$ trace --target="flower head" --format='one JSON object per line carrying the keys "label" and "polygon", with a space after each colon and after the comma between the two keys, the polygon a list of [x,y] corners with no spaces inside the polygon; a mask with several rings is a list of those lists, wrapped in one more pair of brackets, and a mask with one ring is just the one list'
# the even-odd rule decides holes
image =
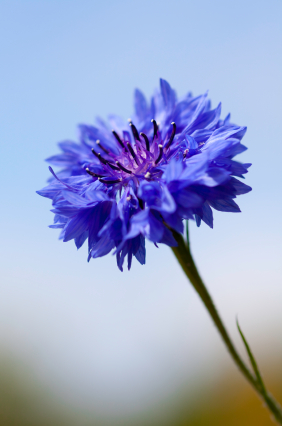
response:
{"label": "flower head", "polygon": [[183,233],[183,219],[195,219],[198,227],[202,221],[213,228],[213,209],[228,212],[241,212],[234,200],[236,196],[248,192],[252,189],[236,178],[246,173],[250,164],[241,164],[232,159],[247,148],[240,142],[247,129],[230,123],[230,115],[224,120],[220,120],[221,104],[212,111],[207,95],[193,97],[190,93],[178,102],[175,92],[166,81],[160,79],[160,90],[152,98],[150,106],[139,89],[135,91],[135,113],[132,120],[124,122],[117,116],[109,116],[110,127],[99,118],[97,127],[80,125],[80,144],[68,140],[59,144],[62,153],[46,160],[53,164],[64,168],[56,175],[51,167],[52,178],[50,184],[37,193],[52,199],[55,223],[49,227],[62,229],[60,237],[64,241],[74,240],[79,249],[88,238],[88,260],[105,255],[114,249],[118,266],[122,271],[125,256],[130,270],[133,255],[141,264],[145,263],[145,238],[156,244],[163,243],[172,246],[177,244],[170,229]]}

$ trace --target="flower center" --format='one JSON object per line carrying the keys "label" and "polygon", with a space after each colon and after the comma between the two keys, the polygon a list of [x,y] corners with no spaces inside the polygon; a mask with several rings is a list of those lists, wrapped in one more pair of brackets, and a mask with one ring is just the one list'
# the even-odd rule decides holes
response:
{"label": "flower center", "polygon": [[100,164],[99,173],[95,171],[95,165],[88,165],[91,167],[85,169],[87,173],[91,175],[93,179],[97,179],[102,183],[110,185],[123,182],[124,183],[133,177],[147,179],[151,179],[154,172],[160,174],[159,164],[166,160],[169,155],[171,146],[176,132],[176,123],[172,123],[173,128],[169,138],[166,138],[162,141],[157,122],[153,118],[153,136],[149,138],[144,132],[138,133],[136,126],[130,120],[129,124],[133,135],[134,143],[122,138],[116,131],[112,131],[113,135],[121,148],[118,154],[113,153],[104,147],[100,140],[96,141],[97,148],[92,148],[92,152],[99,161]]}

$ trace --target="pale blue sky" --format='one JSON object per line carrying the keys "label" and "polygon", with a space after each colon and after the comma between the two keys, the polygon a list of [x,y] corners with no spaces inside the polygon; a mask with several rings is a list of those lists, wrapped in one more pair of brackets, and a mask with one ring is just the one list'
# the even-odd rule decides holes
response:
{"label": "pale blue sky", "polygon": [[[72,242],[64,244],[57,240],[57,232],[46,227],[53,221],[49,201],[36,195],[35,191],[45,185],[49,170],[43,159],[57,152],[56,143],[63,139],[76,137],[76,124],[92,123],[95,116],[114,112],[127,118],[131,115],[133,89],[138,86],[149,97],[161,77],[167,79],[180,95],[190,90],[196,95],[208,90],[213,104],[223,101],[223,114],[231,111],[233,122],[249,126],[244,142],[250,148],[240,159],[253,163],[245,182],[253,187],[253,192],[240,198],[241,214],[216,214],[214,230],[192,226],[192,244],[198,265],[232,333],[236,335],[234,318],[238,312],[251,336],[257,337],[258,323],[264,340],[270,339],[270,324],[277,323],[282,299],[281,270],[281,212],[281,170],[282,148],[281,124],[282,74],[282,0],[258,1],[146,1],[86,1],[56,0],[20,1],[0,1],[0,124],[2,193],[1,224],[1,266],[0,337],[4,345],[32,362],[43,377],[62,389],[68,384],[70,393],[79,399],[78,395],[99,395],[101,407],[131,406],[151,399],[148,387],[161,398],[160,388],[173,389],[179,379],[204,362],[204,352],[210,344],[218,348],[213,350],[228,362],[228,358],[203,308],[167,248],[149,247],[146,267],[134,264],[131,272],[121,274],[115,266],[115,259],[110,256],[87,263],[85,249],[77,252]],[[73,385],[79,382],[79,393]],[[191,326],[197,322],[197,330]]]}

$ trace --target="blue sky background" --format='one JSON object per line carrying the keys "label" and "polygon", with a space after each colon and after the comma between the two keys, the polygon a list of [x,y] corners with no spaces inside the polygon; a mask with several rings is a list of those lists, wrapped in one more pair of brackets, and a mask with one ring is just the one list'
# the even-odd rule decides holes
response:
{"label": "blue sky background", "polygon": [[35,191],[43,187],[49,174],[45,158],[57,152],[56,143],[67,138],[75,139],[77,123],[93,123],[96,115],[104,117],[113,112],[126,118],[131,116],[133,89],[138,86],[149,97],[161,77],[167,79],[180,96],[190,90],[196,95],[208,90],[214,107],[222,100],[224,115],[231,111],[232,121],[249,127],[243,142],[250,148],[239,160],[254,163],[245,179],[254,191],[238,199],[242,214],[215,213],[215,229],[191,227],[192,248],[201,272],[235,340],[242,351],[235,327],[235,319],[237,315],[257,354],[271,355],[282,350],[281,215],[282,211],[281,188],[282,135],[281,131],[282,67],[282,0],[256,1],[146,1],[24,0],[1,1],[0,5],[0,134],[1,156],[1,257],[0,337],[4,351],[29,363],[38,377],[75,404],[90,405],[98,412],[124,413],[142,409],[172,393],[182,383],[208,369],[207,352],[216,372],[223,361],[231,366],[228,355],[198,298],[182,273],[169,248],[156,248],[148,244],[147,265],[142,267],[135,261],[131,272],[120,273],[112,256],[87,263],[85,248],[77,252],[73,243],[62,243],[57,240],[57,232],[46,227],[53,221],[49,201],[36,195]]}

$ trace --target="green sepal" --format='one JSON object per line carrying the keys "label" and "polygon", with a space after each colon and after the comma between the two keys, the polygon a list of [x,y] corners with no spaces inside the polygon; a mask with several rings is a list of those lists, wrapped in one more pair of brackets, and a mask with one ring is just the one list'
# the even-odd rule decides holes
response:
{"label": "green sepal", "polygon": [[247,341],[239,325],[238,319],[236,319],[236,321],[237,327],[242,339],[249,357],[254,372],[258,383],[261,388],[262,393],[265,394],[267,393],[266,389],[261,376],[258,366]]}

